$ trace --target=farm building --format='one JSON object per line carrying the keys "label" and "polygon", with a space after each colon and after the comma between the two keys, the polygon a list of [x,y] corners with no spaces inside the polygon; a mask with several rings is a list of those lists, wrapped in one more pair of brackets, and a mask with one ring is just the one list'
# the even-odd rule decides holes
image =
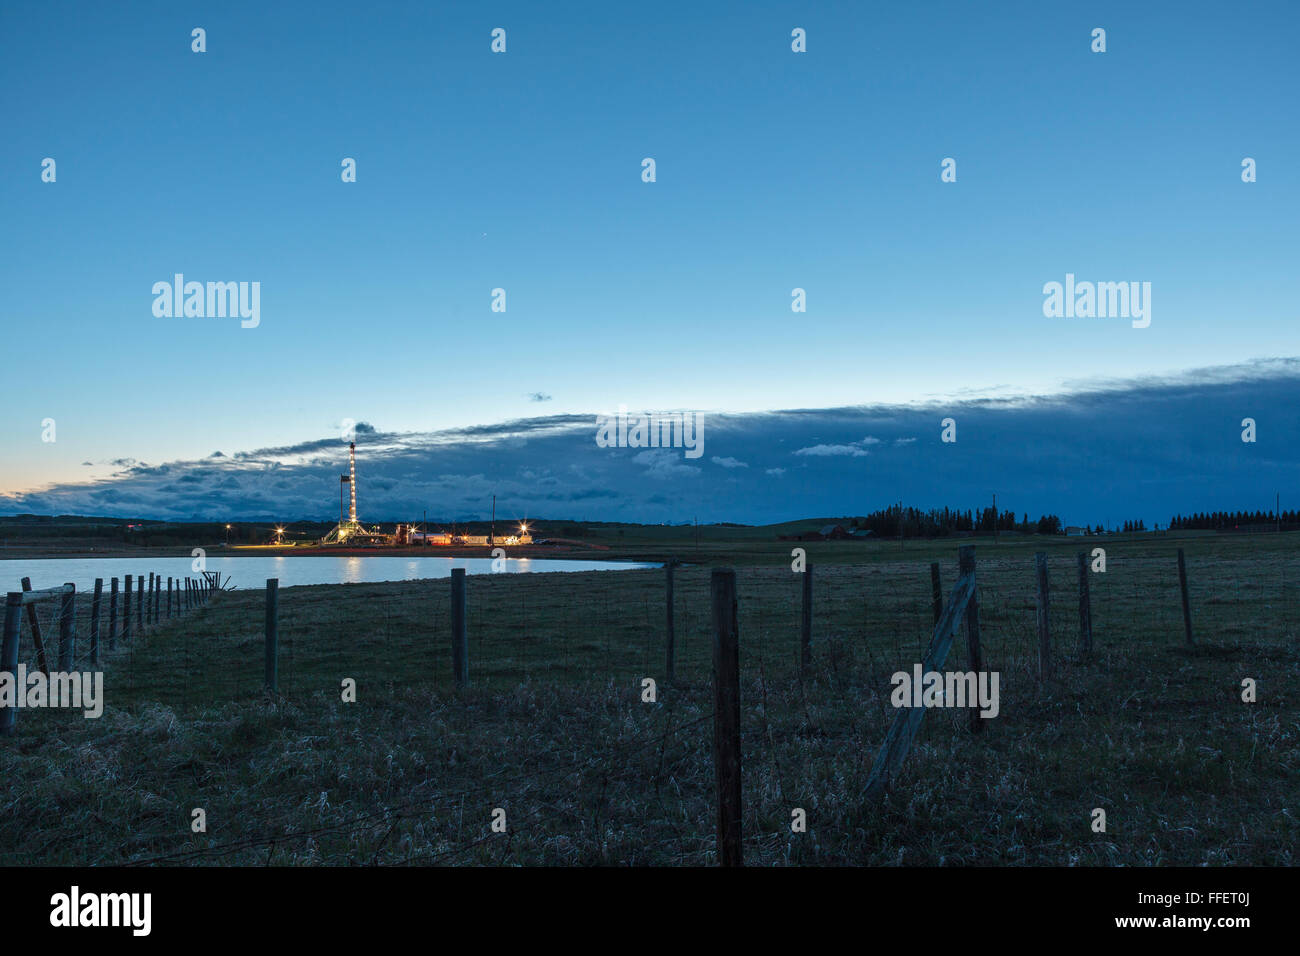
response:
{"label": "farm building", "polygon": [[779,536],[778,540],[812,541],[835,540],[843,540],[853,537],[841,524],[828,524],[815,531],[810,531],[794,535],[787,535]]}

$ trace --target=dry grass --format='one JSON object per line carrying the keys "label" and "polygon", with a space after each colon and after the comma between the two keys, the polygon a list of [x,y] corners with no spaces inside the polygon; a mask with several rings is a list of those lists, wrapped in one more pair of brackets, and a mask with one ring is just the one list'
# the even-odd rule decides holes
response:
{"label": "dry grass", "polygon": [[[57,712],[21,712],[17,734],[0,748],[4,820],[0,863],[105,863],[149,861],[298,864],[708,864],[714,860],[707,568],[677,571],[678,686],[664,685],[662,571],[484,576],[470,578],[471,689],[457,694],[450,683],[446,581],[298,588],[281,592],[281,696],[262,691],[262,596],[237,592],[116,650],[105,666],[109,709],[99,721]],[[979,549],[985,666],[1001,673],[1001,714],[973,737],[961,712],[930,712],[898,785],[881,805],[860,796],[891,711],[889,675],[918,661],[929,637],[929,554],[942,554],[945,584],[956,579],[954,543],[901,554],[878,546],[859,564],[833,564],[832,546],[810,549],[817,568],[814,677],[801,683],[796,672],[799,580],[784,563],[740,568],[746,856],[754,864],[1083,864],[1292,864],[1297,836],[1300,558],[1286,536],[1187,540],[1198,645],[1185,648],[1172,540],[1110,542],[1107,573],[1092,576],[1095,652],[1078,660],[1073,542],[1051,550],[1057,675],[1045,685],[1035,677],[1033,542]],[[641,702],[640,680],[659,680],[658,703]],[[1240,702],[1243,677],[1258,680],[1259,702]],[[808,833],[789,832],[794,807],[808,811]],[[507,810],[508,834],[489,831],[494,807]],[[190,811],[205,808],[208,832],[190,832]],[[340,683],[357,680],[358,703],[341,703]],[[1107,810],[1107,833],[1089,829],[1094,807]],[[963,668],[960,640],[946,667]]]}

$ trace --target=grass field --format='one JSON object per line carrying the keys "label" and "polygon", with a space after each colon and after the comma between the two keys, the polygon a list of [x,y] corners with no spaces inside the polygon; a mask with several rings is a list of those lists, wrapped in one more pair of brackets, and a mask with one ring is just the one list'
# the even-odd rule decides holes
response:
{"label": "grass field", "polygon": [[[739,568],[746,863],[761,865],[1169,864],[1292,864],[1299,831],[1300,538],[1290,535],[1015,539],[976,543],[985,668],[1001,673],[1000,715],[970,735],[964,711],[930,711],[894,790],[879,804],[860,796],[890,718],[890,675],[919,661],[930,637],[929,561],[941,560],[945,590],[956,577],[958,541],[795,544],[713,531],[697,553],[692,536],[612,542],[636,557],[675,555],[694,564],[677,570],[678,683],[665,681],[663,570],[472,576],[469,580],[471,688],[457,693],[451,683],[447,581],[295,588],[280,594],[280,695],[262,690],[263,595],[237,591],[116,649],[104,665],[108,709],[98,721],[65,712],[21,711],[15,736],[0,743],[1,863],[480,864],[711,864],[715,853],[707,565],[728,562]],[[1055,676],[1037,680],[1033,551],[1050,553]],[[816,564],[813,675],[801,682],[797,671],[800,579],[788,566],[795,545]],[[1105,547],[1108,570],[1091,576],[1094,653],[1079,659],[1075,552]],[[1185,646],[1174,552],[1186,548],[1197,644]],[[1241,702],[1242,678],[1258,681],[1258,702]],[[808,832],[791,833],[792,809],[807,810]],[[657,703],[640,699],[644,677],[658,680]],[[206,811],[207,833],[191,832],[192,809]],[[357,702],[340,701],[343,679],[356,680]],[[1091,830],[1093,808],[1106,810],[1107,832]],[[506,811],[505,835],[488,827],[498,806]],[[965,668],[960,639],[945,666]]]}

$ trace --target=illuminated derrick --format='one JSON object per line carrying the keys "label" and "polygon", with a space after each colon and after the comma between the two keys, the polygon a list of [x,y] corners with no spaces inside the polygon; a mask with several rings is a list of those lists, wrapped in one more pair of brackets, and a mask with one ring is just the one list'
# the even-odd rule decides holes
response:
{"label": "illuminated derrick", "polygon": [[[337,526],[333,529],[321,540],[321,544],[372,543],[385,543],[387,538],[376,531],[368,530],[358,522],[356,499],[356,465],[355,442],[351,442],[349,450],[349,473],[340,477],[340,520]],[[348,486],[348,506],[345,518],[343,504],[343,485]]]}

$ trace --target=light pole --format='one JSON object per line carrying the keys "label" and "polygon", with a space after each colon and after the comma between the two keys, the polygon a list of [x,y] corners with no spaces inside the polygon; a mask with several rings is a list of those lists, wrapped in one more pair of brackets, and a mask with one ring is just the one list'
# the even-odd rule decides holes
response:
{"label": "light pole", "polygon": [[226,546],[229,547],[230,539],[230,534],[231,526],[228,522],[226,525]]}

